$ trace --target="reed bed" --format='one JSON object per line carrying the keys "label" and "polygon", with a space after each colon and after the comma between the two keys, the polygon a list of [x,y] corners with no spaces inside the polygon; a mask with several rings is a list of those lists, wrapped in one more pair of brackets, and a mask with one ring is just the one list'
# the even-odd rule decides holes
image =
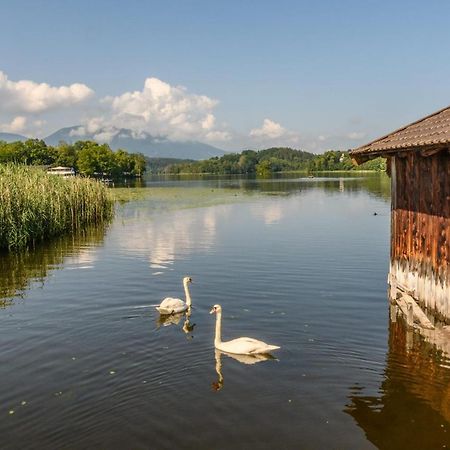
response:
{"label": "reed bed", "polygon": [[0,165],[0,249],[7,249],[11,250],[23,248],[44,240],[49,237],[73,232],[82,229],[88,225],[104,222],[113,216],[113,202],[106,187],[97,181],[81,177],[64,178],[54,175],[47,174],[41,169],[26,166],[12,165]]}

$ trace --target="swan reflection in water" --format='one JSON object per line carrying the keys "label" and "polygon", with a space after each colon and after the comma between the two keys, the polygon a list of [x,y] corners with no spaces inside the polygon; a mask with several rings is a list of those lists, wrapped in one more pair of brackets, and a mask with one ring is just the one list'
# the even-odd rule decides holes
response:
{"label": "swan reflection in water", "polygon": [[157,325],[158,330],[161,326],[165,327],[173,325],[178,325],[184,317],[184,321],[182,329],[189,339],[194,338],[192,333],[196,324],[191,324],[190,320],[191,314],[191,308],[189,307],[185,312],[178,313],[178,314],[162,315],[158,316]]}
{"label": "swan reflection in water", "polygon": [[250,365],[256,364],[256,363],[268,360],[277,360],[274,356],[268,353],[258,354],[252,355],[238,354],[234,354],[221,351],[222,350],[215,349],[215,359],[216,363],[215,368],[218,375],[218,381],[212,383],[212,387],[215,391],[219,391],[223,387],[224,383],[224,378],[222,374],[222,363],[221,358],[223,354],[243,364]]}

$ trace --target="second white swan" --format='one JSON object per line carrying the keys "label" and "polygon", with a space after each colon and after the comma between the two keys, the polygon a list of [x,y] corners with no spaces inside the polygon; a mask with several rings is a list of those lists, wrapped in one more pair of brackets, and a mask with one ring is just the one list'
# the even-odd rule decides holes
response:
{"label": "second white swan", "polygon": [[222,309],[220,305],[214,305],[210,313],[211,314],[216,313],[216,322],[215,339],[214,343],[216,348],[224,352],[235,354],[247,355],[264,354],[280,348],[279,346],[268,344],[262,341],[247,337],[242,337],[234,339],[230,341],[222,342],[221,337],[221,323]]}
{"label": "second white swan", "polygon": [[183,302],[181,299],[177,298],[168,297],[163,300],[160,305],[156,307],[159,312],[164,315],[181,313],[187,310],[191,307],[191,299],[188,286],[189,283],[192,283],[192,278],[188,276],[183,278],[183,284],[186,298],[186,302]]}

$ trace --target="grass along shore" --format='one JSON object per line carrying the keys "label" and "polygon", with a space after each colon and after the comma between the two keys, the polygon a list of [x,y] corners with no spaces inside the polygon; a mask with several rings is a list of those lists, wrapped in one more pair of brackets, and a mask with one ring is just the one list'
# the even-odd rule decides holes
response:
{"label": "grass along shore", "polygon": [[47,174],[41,169],[25,166],[9,165],[0,165],[0,249],[14,250],[26,247],[50,237],[72,232],[88,225],[102,222],[112,217],[113,211],[113,202],[106,187],[99,182],[86,178],[75,177],[69,178],[63,178],[53,175]]}

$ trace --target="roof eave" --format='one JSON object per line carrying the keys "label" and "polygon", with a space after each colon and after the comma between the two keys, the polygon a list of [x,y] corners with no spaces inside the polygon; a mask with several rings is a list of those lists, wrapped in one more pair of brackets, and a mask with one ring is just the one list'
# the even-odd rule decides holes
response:
{"label": "roof eave", "polygon": [[398,154],[402,154],[408,152],[416,152],[420,151],[424,152],[430,152],[429,154],[442,150],[449,149],[450,143],[443,143],[439,144],[433,143],[428,144],[422,144],[414,146],[404,147],[398,147],[374,150],[361,150],[359,149],[352,151],[349,153],[353,161],[358,165],[373,159],[380,157],[387,158]]}

